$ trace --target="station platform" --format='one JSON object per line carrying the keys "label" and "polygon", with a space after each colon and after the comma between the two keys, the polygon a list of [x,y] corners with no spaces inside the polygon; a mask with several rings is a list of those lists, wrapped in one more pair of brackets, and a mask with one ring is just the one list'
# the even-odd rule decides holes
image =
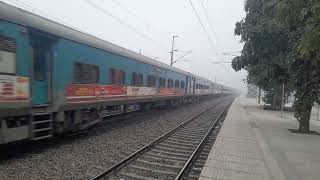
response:
{"label": "station platform", "polygon": [[[282,117],[278,111],[263,110],[263,107],[257,104],[256,99],[252,99],[239,97],[234,102],[230,108],[216,141],[211,150],[205,165],[201,173],[200,180],[296,180],[316,180],[320,179],[320,135],[315,135],[292,133],[288,129],[298,129],[298,122],[293,116],[293,112],[285,112]],[[316,115],[317,111],[313,111],[310,123],[312,131],[320,132],[320,121],[316,121]]]}

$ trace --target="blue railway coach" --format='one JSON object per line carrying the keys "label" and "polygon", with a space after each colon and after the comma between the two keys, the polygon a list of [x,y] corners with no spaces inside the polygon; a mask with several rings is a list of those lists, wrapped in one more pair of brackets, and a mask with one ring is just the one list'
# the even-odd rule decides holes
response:
{"label": "blue railway coach", "polygon": [[157,104],[175,104],[187,101],[192,101],[204,96],[221,93],[223,89],[221,85],[215,84],[206,79],[151,59],[102,40],[15,7],[0,2],[0,144],[26,139],[35,140],[43,139],[62,132],[82,130],[99,122],[103,117],[118,113],[130,112]]}

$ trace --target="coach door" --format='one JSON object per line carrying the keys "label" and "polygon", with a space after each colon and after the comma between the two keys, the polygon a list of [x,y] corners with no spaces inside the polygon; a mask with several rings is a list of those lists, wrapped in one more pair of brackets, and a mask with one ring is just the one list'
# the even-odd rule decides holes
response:
{"label": "coach door", "polygon": [[187,93],[188,95],[192,95],[194,90],[193,87],[194,89],[194,78],[189,76],[187,76],[187,83],[186,81],[187,87]]}
{"label": "coach door", "polygon": [[32,43],[32,55],[33,69],[32,74],[33,72],[32,81],[32,104],[35,106],[48,105],[49,103],[49,80],[51,76],[50,64],[51,52],[50,47],[51,45],[50,40],[45,38],[41,36],[35,36]]}
{"label": "coach door", "polygon": [[192,80],[193,78],[192,85],[193,83],[192,90],[193,88],[192,92],[193,96],[195,94],[196,84],[196,80],[193,76]]}
{"label": "coach door", "polygon": [[186,76],[186,80],[185,93],[187,96],[189,93],[189,78],[190,77]]}

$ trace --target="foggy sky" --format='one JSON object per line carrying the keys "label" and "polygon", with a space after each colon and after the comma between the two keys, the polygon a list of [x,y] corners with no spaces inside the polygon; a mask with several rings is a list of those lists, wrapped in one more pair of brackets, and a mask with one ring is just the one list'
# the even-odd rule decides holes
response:
{"label": "foggy sky", "polygon": [[[231,61],[233,57],[220,54],[223,53],[229,53],[237,55],[242,48],[239,37],[234,36],[234,31],[235,23],[241,20],[245,15],[243,8],[243,0],[238,1],[234,0],[203,0],[215,33],[212,32],[205,15],[204,10],[201,5],[201,0],[192,0],[195,7],[203,22],[206,29],[214,43],[214,47],[211,46],[206,35],[200,25],[188,1],[189,0],[90,0],[107,11],[123,23],[119,23],[114,19],[91,6],[83,0],[3,0],[2,1],[19,7],[40,15],[67,25],[128,49],[138,52],[142,48],[142,54],[154,58],[165,63],[170,63],[170,56],[172,35],[178,35],[175,46],[177,50],[175,58],[179,58],[186,51],[192,50],[192,53],[185,57],[184,60],[193,60],[190,62],[177,62],[174,66],[182,69],[202,76],[217,82],[245,91],[245,84],[241,81],[245,79],[246,71],[236,72],[232,69],[230,64],[213,64],[209,62],[217,61]],[[134,32],[132,28],[136,29]]]}

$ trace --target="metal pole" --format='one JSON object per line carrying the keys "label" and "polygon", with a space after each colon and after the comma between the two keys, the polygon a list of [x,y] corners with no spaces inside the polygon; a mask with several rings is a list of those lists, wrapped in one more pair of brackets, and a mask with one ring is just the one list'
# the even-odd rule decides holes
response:
{"label": "metal pole", "polygon": [[174,43],[175,37],[179,37],[177,36],[173,36],[172,40],[172,44],[171,57],[170,66],[174,65],[173,64],[174,50]]}
{"label": "metal pole", "polygon": [[260,104],[261,98],[261,88],[259,87],[258,101],[258,104]]}
{"label": "metal pole", "polygon": [[284,106],[283,108],[284,104],[284,84],[283,82],[282,93],[282,97],[281,101],[282,99],[281,104],[281,119],[283,116],[283,112]]}

